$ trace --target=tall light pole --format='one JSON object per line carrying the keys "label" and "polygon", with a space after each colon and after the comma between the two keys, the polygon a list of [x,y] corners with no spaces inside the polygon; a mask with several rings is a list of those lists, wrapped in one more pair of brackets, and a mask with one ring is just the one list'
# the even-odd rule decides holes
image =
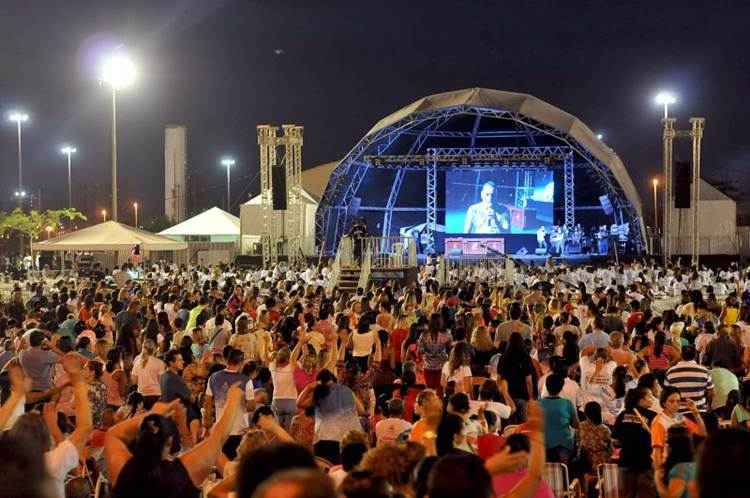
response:
{"label": "tall light pole", "polygon": [[221,159],[221,164],[226,167],[227,177],[227,191],[226,208],[227,212],[231,212],[230,190],[230,175],[231,167],[235,165],[236,161],[232,158],[226,157]]}
{"label": "tall light pole", "polygon": [[134,202],[133,204],[134,214],[134,219],[135,223],[134,225],[137,229],[138,227],[138,212],[139,204],[138,202]]}
{"label": "tall light pole", "polygon": [[108,221],[107,220],[107,210],[102,208],[101,213],[103,221],[104,222]]}
{"label": "tall light pole", "polygon": [[663,106],[664,112],[664,119],[668,119],[668,109],[669,105],[676,104],[677,100],[676,96],[670,92],[666,91],[660,91],[655,97],[655,104]]}
{"label": "tall light pole", "polygon": [[71,158],[72,154],[77,153],[77,148],[70,146],[65,146],[61,148],[61,153],[67,156],[68,178],[68,207],[71,208],[73,207],[72,198],[72,185],[71,162]]}
{"label": "tall light pole", "polygon": [[677,100],[676,96],[670,92],[662,91],[655,96],[654,102],[658,105],[662,105],[664,109],[662,141],[663,145],[664,205],[662,219],[663,226],[662,230],[664,263],[666,264],[671,258],[670,224],[672,221],[671,216],[673,193],[672,163],[673,159],[673,143],[676,133],[674,128],[675,118],[669,118],[668,110],[670,105],[675,104]]}
{"label": "tall light pole", "polygon": [[18,167],[18,186],[19,192],[23,187],[23,182],[22,167],[23,163],[22,158],[22,123],[29,121],[29,116],[27,113],[20,111],[11,111],[8,116],[8,120],[16,123],[17,131],[17,145]]}
{"label": "tall light pole", "polygon": [[657,190],[659,182],[658,178],[654,178],[652,181],[653,191],[654,215],[654,228],[655,234],[658,229],[658,195]]}
{"label": "tall light pole", "polygon": [[112,221],[118,221],[117,198],[117,141],[116,120],[117,110],[116,102],[117,91],[132,85],[135,80],[136,74],[136,68],[133,62],[124,54],[118,53],[111,56],[104,61],[101,74],[101,81],[109,85],[112,90],[112,208]]}

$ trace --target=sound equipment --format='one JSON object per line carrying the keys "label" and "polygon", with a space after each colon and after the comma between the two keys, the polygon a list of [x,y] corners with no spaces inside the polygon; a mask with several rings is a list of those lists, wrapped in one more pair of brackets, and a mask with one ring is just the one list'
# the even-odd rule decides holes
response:
{"label": "sound equipment", "polygon": [[272,204],[274,210],[287,210],[287,198],[286,179],[285,170],[281,167],[272,167]]}
{"label": "sound equipment", "polygon": [[608,195],[604,194],[606,195],[599,196],[599,200],[600,204],[606,215],[611,216],[613,213],[613,208],[608,196]]}
{"label": "sound equipment", "polygon": [[674,166],[675,177],[674,180],[674,198],[675,208],[680,209],[689,209],[691,206],[691,166],[689,161],[675,161]]}

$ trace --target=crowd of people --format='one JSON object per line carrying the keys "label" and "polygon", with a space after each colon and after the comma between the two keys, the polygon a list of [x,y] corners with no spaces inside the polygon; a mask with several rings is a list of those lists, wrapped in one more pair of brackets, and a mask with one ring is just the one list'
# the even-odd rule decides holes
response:
{"label": "crowd of people", "polygon": [[415,283],[382,282],[349,294],[331,284],[329,268],[241,270],[226,265],[202,269],[150,264],[137,273],[126,266],[87,278],[46,281],[18,281],[0,307],[0,469],[0,497],[84,498],[96,492],[117,498],[238,497],[380,498],[549,497],[565,494],[554,471],[580,483],[580,493],[595,496],[609,485],[607,497],[747,497],[750,445],[750,273],[736,266],[719,271],[638,262],[597,267],[552,265],[516,269],[488,282],[486,269],[453,273],[441,286],[433,264],[423,266]]}

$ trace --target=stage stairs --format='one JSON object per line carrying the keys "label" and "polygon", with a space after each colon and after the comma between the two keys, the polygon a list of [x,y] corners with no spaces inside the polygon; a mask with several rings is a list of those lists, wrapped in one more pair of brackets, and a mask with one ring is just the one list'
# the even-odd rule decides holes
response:
{"label": "stage stairs", "polygon": [[355,294],[358,287],[361,275],[361,268],[355,267],[348,267],[346,268],[341,268],[338,280],[338,287],[341,291],[346,292],[351,296],[351,295]]}

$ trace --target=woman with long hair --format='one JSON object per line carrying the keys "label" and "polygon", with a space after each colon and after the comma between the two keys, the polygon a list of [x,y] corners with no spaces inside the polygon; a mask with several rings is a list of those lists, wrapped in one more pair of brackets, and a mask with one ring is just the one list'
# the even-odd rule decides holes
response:
{"label": "woman with long hair", "polygon": [[124,370],[123,365],[121,351],[117,348],[113,348],[107,354],[107,359],[101,379],[106,387],[107,397],[107,405],[111,408],[116,411],[124,404],[124,396],[127,394],[128,380],[127,372]]}
{"label": "woman with long hair", "polygon": [[639,352],[639,355],[645,359],[650,370],[654,372],[665,371],[678,360],[672,347],[666,344],[666,335],[663,331],[655,332],[653,345],[648,345]]}
{"label": "woman with long hair", "polygon": [[696,465],[694,461],[694,451],[691,435],[685,426],[677,425],[669,428],[667,432],[667,456],[662,467],[656,470],[656,486],[661,498],[688,498],[692,496],[697,496],[696,482]]}
{"label": "woman with long hair", "polygon": [[428,387],[439,391],[442,389],[441,382],[441,378],[443,365],[448,358],[448,351],[450,347],[451,339],[450,335],[443,330],[443,320],[439,314],[433,313],[430,317],[428,330],[421,334],[418,344],[418,350],[422,354],[425,383]]}
{"label": "woman with long hair", "polygon": [[450,352],[448,360],[443,366],[441,372],[441,385],[444,390],[449,382],[454,382],[456,392],[472,393],[472,374],[469,365],[469,355],[467,343],[463,341],[456,343]]}
{"label": "woman with long hair", "polygon": [[108,477],[113,484],[113,496],[119,498],[183,498],[198,498],[201,494],[199,488],[207,477],[232,429],[243,398],[243,391],[235,386],[229,390],[225,408],[216,424],[212,428],[208,437],[194,447],[175,458],[174,456],[180,449],[180,436],[175,424],[168,417],[176,410],[181,408],[177,400],[168,404],[158,404],[152,412],[122,422],[109,430],[105,444]]}
{"label": "woman with long hair", "polygon": [[526,405],[533,395],[533,364],[521,334],[515,332],[510,335],[506,351],[499,361],[497,366],[498,380],[505,380],[508,385],[508,391],[517,408],[514,415],[517,421],[521,422],[526,419]]}
{"label": "woman with long hair", "polygon": [[165,363],[155,356],[157,349],[155,342],[149,339],[145,339],[141,353],[133,360],[133,368],[131,373],[137,386],[137,391],[144,396],[144,408],[149,411],[161,395],[160,376],[166,369]]}

